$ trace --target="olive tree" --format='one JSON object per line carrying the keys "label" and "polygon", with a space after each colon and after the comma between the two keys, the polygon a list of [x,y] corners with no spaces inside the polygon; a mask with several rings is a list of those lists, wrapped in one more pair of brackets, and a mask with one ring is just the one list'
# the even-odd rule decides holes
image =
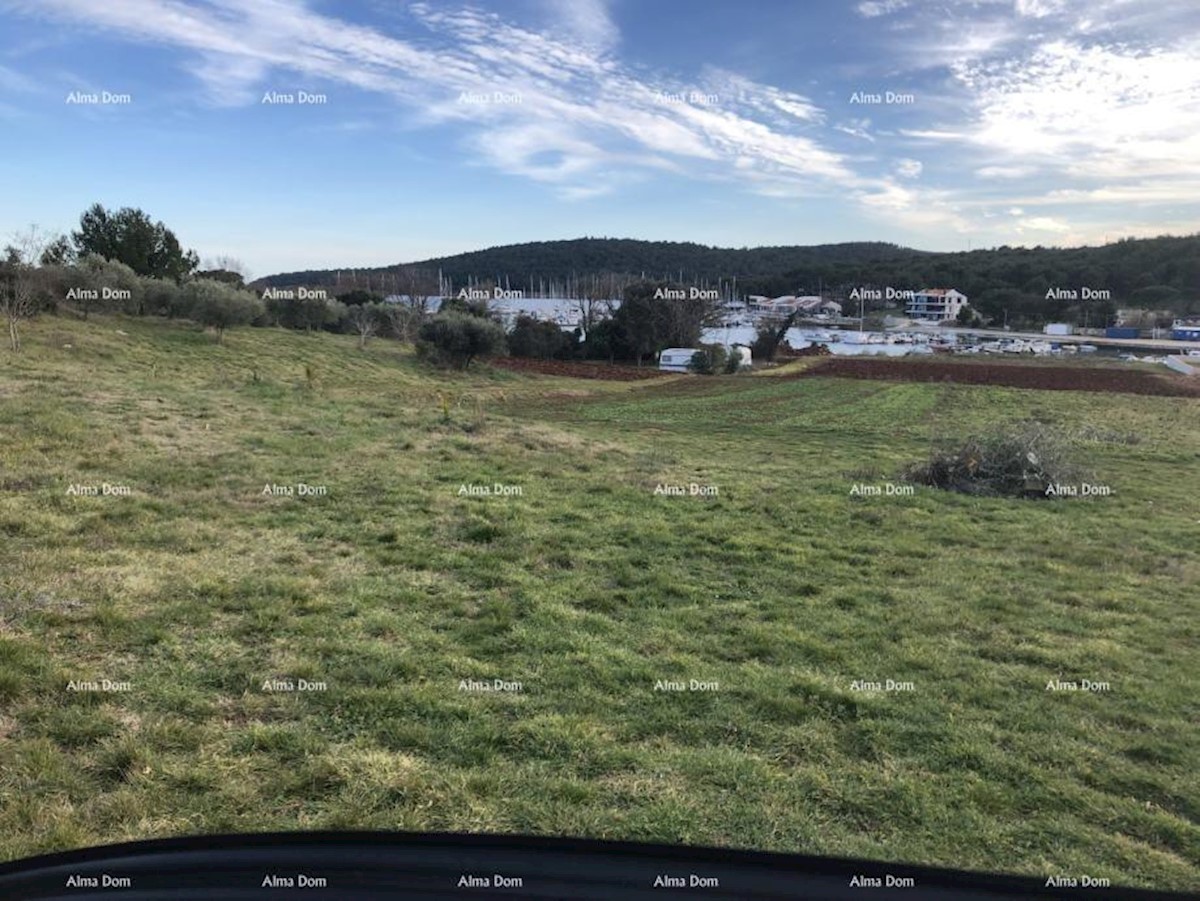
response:
{"label": "olive tree", "polygon": [[14,235],[12,241],[6,246],[0,259],[0,312],[8,326],[10,346],[14,352],[20,350],[19,323],[35,316],[51,298],[44,273],[39,269],[39,264],[49,248],[56,244],[56,238],[35,225]]}
{"label": "olive tree", "polygon": [[347,309],[346,320],[358,335],[360,349],[365,347],[368,339],[377,334],[381,325],[387,321],[387,305],[380,303],[364,303],[356,305],[349,305]]}
{"label": "olive tree", "polygon": [[417,350],[423,358],[445,365],[452,365],[465,370],[476,357],[486,356],[502,352],[505,346],[505,334],[501,325],[490,319],[458,313],[445,313],[429,318],[418,330]]}
{"label": "olive tree", "polygon": [[132,313],[140,313],[143,283],[131,267],[117,260],[107,260],[97,254],[91,253],[82,258],[73,270],[74,277],[67,298],[86,321],[92,311],[120,309]]}
{"label": "olive tree", "polygon": [[223,282],[204,279],[196,279],[186,284],[183,291],[191,316],[194,320],[215,330],[218,343],[222,343],[225,330],[231,326],[248,324],[263,314],[263,303],[253,294],[236,288]]}

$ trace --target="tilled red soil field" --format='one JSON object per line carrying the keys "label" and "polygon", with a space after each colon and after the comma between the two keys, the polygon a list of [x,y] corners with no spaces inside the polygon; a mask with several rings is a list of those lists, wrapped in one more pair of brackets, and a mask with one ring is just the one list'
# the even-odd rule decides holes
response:
{"label": "tilled red soil field", "polygon": [[512,371],[575,378],[626,381],[651,379],[670,375],[651,366],[641,367],[626,365],[613,365],[601,362],[589,361],[569,361],[539,360],[527,358],[499,357],[490,360],[491,365]]}
{"label": "tilled red soil field", "polygon": [[790,377],[803,378],[818,376],[912,382],[932,382],[1010,387],[1047,390],[1101,392],[1200,398],[1200,379],[1135,370],[1043,365],[1038,366],[919,360],[830,358]]}

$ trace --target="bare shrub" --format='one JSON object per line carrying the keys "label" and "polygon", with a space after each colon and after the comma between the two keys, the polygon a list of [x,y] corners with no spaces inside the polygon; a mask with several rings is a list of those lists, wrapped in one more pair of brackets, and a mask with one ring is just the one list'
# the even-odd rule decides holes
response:
{"label": "bare shrub", "polygon": [[973,436],[957,444],[943,444],[932,451],[928,461],[910,466],[901,476],[911,482],[972,495],[1010,497],[1046,497],[1049,486],[1076,484],[1089,479],[1089,475],[1072,460],[1074,445],[1069,434],[1054,426],[1034,421],[1022,421],[984,435]]}

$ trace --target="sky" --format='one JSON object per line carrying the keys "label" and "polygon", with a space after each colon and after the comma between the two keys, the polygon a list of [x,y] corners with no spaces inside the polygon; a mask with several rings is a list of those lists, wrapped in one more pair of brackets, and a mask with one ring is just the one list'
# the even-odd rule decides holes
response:
{"label": "sky", "polygon": [[0,0],[0,237],[33,224],[68,232],[91,203],[141,207],[206,259],[236,257],[254,277],[288,270],[387,265],[509,243],[594,236],[683,241],[730,247],[880,240],[942,252],[994,246],[1075,246],[1133,237],[1200,232],[1200,4],[1187,0],[497,0],[486,2],[373,0]]}

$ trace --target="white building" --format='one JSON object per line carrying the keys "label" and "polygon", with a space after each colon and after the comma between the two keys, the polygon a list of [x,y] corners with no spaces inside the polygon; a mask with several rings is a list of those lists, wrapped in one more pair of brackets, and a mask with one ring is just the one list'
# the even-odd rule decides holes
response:
{"label": "white building", "polygon": [[752,309],[760,312],[776,314],[786,314],[794,311],[797,298],[792,295],[785,295],[774,298],[757,298],[752,303]]}
{"label": "white building", "polygon": [[954,321],[963,307],[967,305],[968,299],[965,295],[952,288],[930,288],[916,292],[906,303],[906,314],[909,318],[936,321]]}
{"label": "white building", "polygon": [[809,315],[820,313],[841,314],[841,305],[831,301],[827,301],[818,296],[802,296],[784,295],[773,299],[758,295],[751,295],[748,299],[750,309],[755,312],[777,315],[786,315],[796,312]]}

